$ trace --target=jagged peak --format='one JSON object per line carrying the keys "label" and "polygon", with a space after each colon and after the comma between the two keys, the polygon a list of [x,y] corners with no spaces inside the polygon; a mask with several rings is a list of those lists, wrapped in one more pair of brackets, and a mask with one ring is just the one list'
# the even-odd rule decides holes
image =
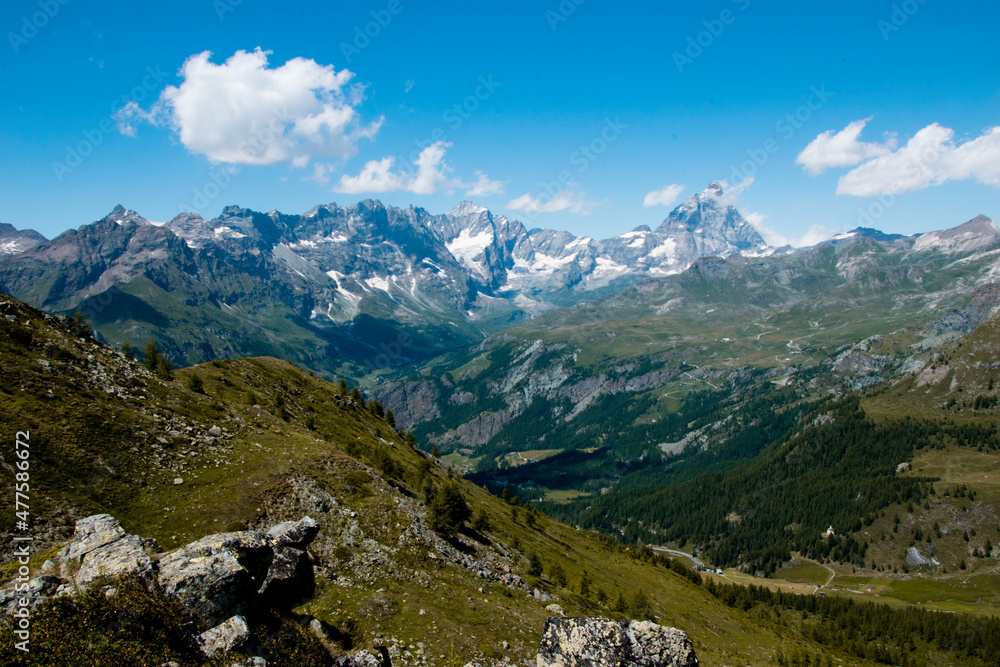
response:
{"label": "jagged peak", "polygon": [[447,215],[452,216],[460,216],[490,212],[487,208],[476,204],[467,200],[463,200],[450,211]]}
{"label": "jagged peak", "polygon": [[717,197],[722,197],[724,193],[724,188],[722,182],[718,181],[712,181],[706,186],[705,190],[700,194],[704,195],[702,196],[711,194]]}
{"label": "jagged peak", "polygon": [[122,204],[117,204],[114,208],[103,220],[113,222],[119,225],[129,222],[140,226],[151,225],[150,221],[144,218],[131,209],[126,209]]}

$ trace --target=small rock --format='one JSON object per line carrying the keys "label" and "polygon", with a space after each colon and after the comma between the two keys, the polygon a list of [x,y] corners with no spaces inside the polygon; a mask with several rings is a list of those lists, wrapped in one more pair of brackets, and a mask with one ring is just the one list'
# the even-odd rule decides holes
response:
{"label": "small rock", "polygon": [[222,429],[216,425],[214,425],[207,431],[208,435],[214,437],[218,437],[222,435]]}
{"label": "small rock", "polygon": [[338,667],[383,667],[382,661],[367,651],[360,651],[340,656],[334,659],[334,664]]}
{"label": "small rock", "polygon": [[551,604],[546,606],[545,610],[553,614],[560,616],[565,616],[565,612],[561,606],[557,604]]}
{"label": "small rock", "polygon": [[217,653],[240,649],[250,640],[250,632],[245,617],[236,615],[200,635],[198,640],[202,650],[206,657],[211,658]]}
{"label": "small rock", "polygon": [[176,485],[182,485],[184,482],[183,478],[178,477],[173,479],[173,484]]}

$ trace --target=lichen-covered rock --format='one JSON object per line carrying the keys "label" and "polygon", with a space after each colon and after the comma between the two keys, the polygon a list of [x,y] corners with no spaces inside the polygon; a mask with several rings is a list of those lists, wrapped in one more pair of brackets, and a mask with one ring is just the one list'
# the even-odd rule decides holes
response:
{"label": "lichen-covered rock", "polygon": [[206,554],[191,552],[185,548],[164,557],[160,562],[159,583],[165,593],[178,599],[194,616],[200,629],[207,629],[215,626],[232,616],[246,613],[259,585],[231,551],[223,550]]}
{"label": "lichen-covered rock", "polygon": [[82,558],[80,568],[74,576],[74,581],[78,587],[85,588],[101,577],[112,578],[136,572],[143,580],[152,581],[153,571],[152,562],[143,547],[141,539],[133,535],[123,535],[121,538],[88,551]]}
{"label": "lichen-covered rock", "polygon": [[303,550],[315,539],[319,531],[319,525],[308,515],[299,521],[279,523],[267,532],[275,541],[277,547],[291,547]]}
{"label": "lichen-covered rock", "polygon": [[683,631],[644,621],[621,621],[599,618],[550,618],[547,623],[537,657],[537,667],[604,667],[611,664],[620,667],[691,667],[698,665],[691,642]]}
{"label": "lichen-covered rock", "polygon": [[73,540],[59,555],[65,560],[79,562],[87,553],[125,537],[126,533],[117,520],[108,514],[92,515],[77,521]]}
{"label": "lichen-covered rock", "polygon": [[202,651],[206,657],[211,658],[216,654],[239,649],[246,645],[250,638],[250,630],[245,618],[238,615],[230,618],[200,635],[198,640]]}
{"label": "lichen-covered rock", "polygon": [[172,557],[194,558],[207,556],[225,551],[232,554],[258,584],[263,583],[273,559],[274,539],[265,533],[254,531],[241,531],[207,536],[183,547],[174,553]]}

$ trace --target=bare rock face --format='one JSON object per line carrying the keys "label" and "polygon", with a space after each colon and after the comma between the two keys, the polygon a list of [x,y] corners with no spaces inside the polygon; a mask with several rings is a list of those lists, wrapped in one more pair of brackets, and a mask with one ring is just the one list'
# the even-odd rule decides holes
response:
{"label": "bare rock face", "polygon": [[89,552],[118,540],[127,534],[116,519],[107,514],[100,514],[91,516],[78,521],[76,525],[74,537],[63,556],[66,559],[79,561]]}
{"label": "bare rock face", "polygon": [[699,664],[694,652],[693,646],[685,632],[645,621],[621,621],[599,618],[550,618],[547,623],[537,656],[537,667],[603,667],[609,665],[621,667],[693,667]]}

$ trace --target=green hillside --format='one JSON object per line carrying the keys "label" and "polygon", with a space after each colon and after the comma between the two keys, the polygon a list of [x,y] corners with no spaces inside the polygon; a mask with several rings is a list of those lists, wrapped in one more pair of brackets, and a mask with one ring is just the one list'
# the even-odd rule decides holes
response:
{"label": "green hillside", "polygon": [[[458,481],[479,525],[445,541],[427,529],[426,487],[441,488],[452,475],[414,448],[376,412],[353,401],[350,394],[284,362],[267,358],[211,363],[174,372],[169,380],[88,337],[83,329],[5,298],[0,306],[0,356],[3,378],[0,409],[5,425],[31,433],[32,524],[39,537],[33,567],[70,537],[75,518],[104,511],[118,517],[127,531],[156,539],[165,551],[207,534],[244,526],[259,528],[308,513],[321,523],[321,536],[310,548],[318,569],[319,595],[302,610],[347,631],[354,646],[422,644],[429,664],[451,664],[452,659],[532,659],[550,603],[558,603],[571,615],[611,615],[619,597],[632,601],[640,591],[649,600],[648,614],[691,633],[703,664],[770,664],[778,649],[794,645],[815,655],[835,654],[783,626],[730,607],[644,551],[628,550],[507,503],[466,482]],[[515,589],[478,575],[504,566],[528,582],[528,589]],[[13,483],[9,454],[4,452],[3,477]],[[532,555],[542,563],[542,575],[528,574]],[[4,513],[3,534],[11,536],[13,516]],[[584,570],[590,581],[588,595],[579,594]],[[535,588],[554,598],[540,602],[529,592]]]}

